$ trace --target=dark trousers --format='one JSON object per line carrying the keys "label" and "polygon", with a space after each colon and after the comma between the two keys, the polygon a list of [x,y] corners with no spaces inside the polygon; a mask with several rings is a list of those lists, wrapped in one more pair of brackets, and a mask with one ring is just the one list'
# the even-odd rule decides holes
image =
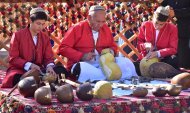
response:
{"label": "dark trousers", "polygon": [[[161,62],[164,62],[172,66],[176,69],[179,70],[178,59],[178,57],[176,56],[171,57],[170,55],[170,57],[166,57],[163,59],[161,59]],[[136,70],[137,74],[140,76],[141,76],[140,67],[139,68],[140,62],[134,62],[134,63]]]}
{"label": "dark trousers", "polygon": [[[58,75],[61,79],[61,74],[65,74],[66,78],[71,74],[68,72],[67,71],[63,66],[56,66],[53,68],[56,74],[58,74]],[[16,74],[14,77],[13,82],[13,86],[14,86],[19,82],[22,75],[20,74]],[[44,69],[41,71],[45,73],[46,70]],[[57,81],[56,80],[56,82],[57,82]]]}
{"label": "dark trousers", "polygon": [[179,67],[190,69],[190,46],[189,48],[190,44],[190,38],[186,37],[182,37],[182,39],[180,36],[178,43],[178,53],[179,63]]}

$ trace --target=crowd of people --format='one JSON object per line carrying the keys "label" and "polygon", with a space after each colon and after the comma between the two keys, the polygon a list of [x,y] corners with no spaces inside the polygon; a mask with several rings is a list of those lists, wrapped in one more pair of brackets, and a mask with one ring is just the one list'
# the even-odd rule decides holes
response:
{"label": "crowd of people", "polygon": [[[10,57],[9,62],[9,67],[7,71],[6,77],[3,81],[2,87],[12,87],[19,81],[22,74],[30,70],[34,69],[39,71],[44,70],[48,73],[51,73],[53,77],[61,73],[66,73],[71,76],[75,76],[78,81],[83,82],[90,80],[104,80],[106,79],[98,60],[103,50],[107,49],[114,55],[116,62],[120,68],[122,73],[121,79],[130,78],[133,76],[140,76],[140,73],[136,73],[137,68],[130,59],[122,57],[117,57],[117,47],[113,38],[115,32],[119,32],[119,30],[115,29],[123,21],[123,26],[135,24],[134,31],[138,32],[138,39],[137,48],[141,54],[137,60],[141,60],[144,56],[148,59],[153,58],[158,58],[162,61],[172,65],[177,69],[180,67],[189,68],[188,63],[183,63],[188,61],[184,61],[186,56],[189,52],[190,44],[190,40],[186,30],[189,30],[189,21],[187,21],[190,15],[188,11],[190,7],[190,1],[185,0],[179,1],[178,0],[174,3],[169,0],[159,1],[163,6],[160,6],[156,3],[145,2],[145,6],[137,2],[131,3],[133,2],[99,2],[101,3],[92,2],[86,3],[66,4],[63,10],[63,7],[58,7],[61,9],[52,9],[47,5],[31,9],[29,15],[29,25],[25,28],[13,33],[10,44],[10,49],[9,53]],[[54,31],[56,27],[60,27],[64,23],[70,25],[70,27],[66,28],[60,47],[59,45],[58,54],[68,58],[67,66],[63,67],[61,72],[56,72],[56,66],[53,61],[53,54],[48,36],[42,32],[45,27],[45,23],[48,19],[48,15],[45,9],[49,11],[49,16],[55,18],[55,20],[50,19],[50,26],[45,29]],[[64,17],[62,12],[63,11],[67,12],[65,17],[72,17],[72,21],[59,19]],[[170,22],[170,19],[174,17],[175,15],[177,19],[177,26]],[[77,19],[74,14],[77,13]],[[186,23],[186,27],[182,22]],[[51,13],[58,10],[56,13]],[[78,9],[81,8],[82,12]],[[67,11],[71,11],[69,14]],[[181,53],[183,49],[183,55]]]}

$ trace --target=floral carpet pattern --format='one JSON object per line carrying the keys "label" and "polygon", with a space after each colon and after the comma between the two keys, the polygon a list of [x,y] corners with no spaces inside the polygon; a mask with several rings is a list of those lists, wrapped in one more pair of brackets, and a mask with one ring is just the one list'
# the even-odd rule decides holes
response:
{"label": "floral carpet pattern", "polygon": [[[138,98],[131,95],[117,96],[114,97],[110,99],[94,99],[90,101],[82,101],[75,97],[75,99],[73,103],[62,103],[58,102],[56,98],[53,95],[52,104],[53,105],[41,105],[37,103],[34,99],[35,98],[25,98],[19,94],[18,90],[16,90],[12,93],[10,97],[6,98],[0,109],[0,112],[5,113],[98,113],[96,112],[103,113],[189,113],[190,111],[190,89],[188,90],[182,91],[180,95],[175,97],[166,95],[165,97],[156,97],[149,93],[146,97],[142,98]],[[5,96],[9,93],[11,89],[9,89],[3,88],[5,89],[0,89],[0,100],[3,100]],[[0,78],[3,78],[3,74],[5,74],[3,71]]]}
{"label": "floral carpet pattern", "polygon": [[[130,112],[137,113],[180,113],[184,112],[188,113],[190,109],[190,95],[189,91],[185,92],[182,92],[179,96],[175,97],[168,96],[162,97],[154,97],[153,95],[149,95],[144,98],[137,98],[132,96],[128,96],[114,97],[110,99],[105,99],[97,100],[99,99],[94,99],[90,101],[81,101],[76,98],[74,102],[70,104],[63,104],[57,101],[56,98],[53,98],[52,105],[46,106],[38,104],[33,98],[25,98],[20,95],[19,94],[17,90],[16,90],[12,96],[6,99],[5,104],[4,102],[0,109],[1,112],[22,113],[53,113],[90,113],[88,112],[95,113],[99,112],[104,113],[132,113]],[[11,90],[9,89],[0,89],[0,94],[1,94],[0,98],[3,99],[6,94]]]}

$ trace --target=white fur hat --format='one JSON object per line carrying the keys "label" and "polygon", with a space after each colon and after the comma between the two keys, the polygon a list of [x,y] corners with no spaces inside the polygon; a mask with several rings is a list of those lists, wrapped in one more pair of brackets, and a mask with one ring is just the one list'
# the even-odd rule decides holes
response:
{"label": "white fur hat", "polygon": [[30,11],[30,15],[40,12],[43,12],[47,14],[47,13],[43,8],[39,7],[35,8],[34,8]]}
{"label": "white fur hat", "polygon": [[105,11],[105,8],[103,6],[95,5],[93,6],[91,6],[89,12],[94,11],[102,10]]}
{"label": "white fur hat", "polygon": [[169,6],[163,7],[164,6],[159,6],[156,10],[155,12],[166,16],[169,16],[169,9],[170,7]]}

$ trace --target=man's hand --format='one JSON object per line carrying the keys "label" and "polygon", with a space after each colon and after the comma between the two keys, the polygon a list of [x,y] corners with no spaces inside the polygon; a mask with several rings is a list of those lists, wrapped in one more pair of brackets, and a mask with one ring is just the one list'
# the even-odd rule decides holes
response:
{"label": "man's hand", "polygon": [[151,52],[150,52],[145,56],[147,59],[156,58],[158,57],[158,53],[155,51]]}
{"label": "man's hand", "polygon": [[56,71],[54,71],[52,66],[48,66],[46,69],[46,73],[50,73],[50,75],[55,76],[57,76],[55,72]]}
{"label": "man's hand", "polygon": [[96,54],[93,52],[88,52],[90,53],[85,53],[82,58],[81,60],[84,61],[89,61],[93,59],[94,57],[95,59]]}
{"label": "man's hand", "polygon": [[145,48],[148,53],[153,50],[153,46],[150,42],[146,42],[144,43],[145,47]]}
{"label": "man's hand", "polygon": [[106,48],[101,51],[101,55],[107,53],[111,53],[114,57],[114,50],[113,50],[110,48]]}
{"label": "man's hand", "polygon": [[35,64],[32,63],[30,67],[31,71],[32,69],[36,70],[41,71],[39,66]]}

